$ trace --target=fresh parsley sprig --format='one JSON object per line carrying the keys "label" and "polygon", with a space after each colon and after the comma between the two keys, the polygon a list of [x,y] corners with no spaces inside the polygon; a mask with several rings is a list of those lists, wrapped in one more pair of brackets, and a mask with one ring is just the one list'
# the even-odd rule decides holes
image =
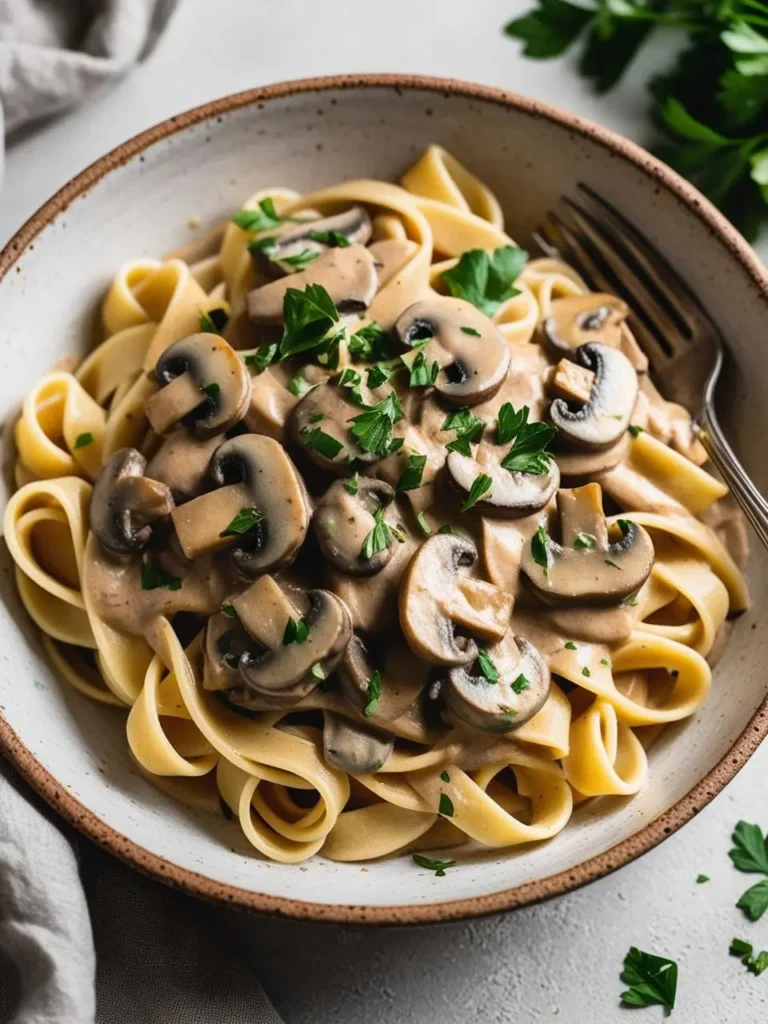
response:
{"label": "fresh parsley sprig", "polygon": [[402,439],[394,439],[393,434],[394,424],[403,418],[404,412],[395,391],[391,391],[384,399],[374,406],[366,406],[365,411],[349,420],[351,433],[363,451],[380,456],[390,454],[402,446]]}
{"label": "fresh parsley sprig", "polygon": [[[760,873],[768,875],[768,836],[764,837],[760,826],[740,820],[737,824],[732,835],[734,846],[728,853],[736,869],[748,873]],[[736,906],[743,911],[751,921],[758,921],[768,908],[768,877],[746,890],[739,899]]]}
{"label": "fresh parsley sprig", "polygon": [[285,217],[280,215],[275,208],[274,201],[271,197],[267,196],[259,202],[256,209],[243,209],[238,211],[233,215],[232,220],[238,227],[250,233],[257,233],[275,228],[288,221],[297,221],[297,218]]}
{"label": "fresh parsley sprig", "polygon": [[549,470],[554,456],[545,449],[556,433],[556,428],[541,422],[528,423],[529,407],[525,406],[516,411],[510,403],[506,403],[499,409],[497,429],[497,440],[500,445],[512,440],[512,446],[500,464],[508,470],[536,475],[545,475]]}
{"label": "fresh parsley sprig", "polygon": [[479,248],[463,253],[456,265],[442,274],[442,280],[451,295],[470,302],[488,316],[493,317],[505,302],[521,293],[514,286],[515,281],[522,271],[528,258],[526,251],[514,246],[503,246],[490,253]]}
{"label": "fresh parsley sprig", "polygon": [[283,304],[284,328],[278,351],[280,360],[301,354],[327,352],[333,340],[328,337],[329,333],[339,321],[339,315],[334,303],[326,289],[317,284],[309,284],[304,290],[287,288]]}
{"label": "fresh parsley sprig", "polygon": [[674,1009],[678,976],[678,967],[675,961],[642,951],[635,947],[631,947],[624,960],[624,968],[620,976],[622,981],[631,987],[621,993],[621,1001],[626,1005],[636,1007],[655,1005],[661,1005],[670,1010]]}

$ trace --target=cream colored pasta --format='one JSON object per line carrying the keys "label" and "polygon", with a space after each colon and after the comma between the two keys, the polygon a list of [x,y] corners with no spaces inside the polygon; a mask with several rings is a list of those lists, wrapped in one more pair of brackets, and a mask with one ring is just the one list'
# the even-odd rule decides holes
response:
{"label": "cream colored pasta", "polygon": [[[686,414],[645,385],[645,369],[617,299],[591,295],[575,270],[552,258],[525,260],[484,313],[463,303],[464,334],[504,363],[502,378],[466,402],[487,427],[449,462],[446,447],[459,436],[444,421],[463,404],[438,385],[453,364],[441,362],[421,392],[413,382],[414,358],[384,362],[386,384],[367,383],[378,401],[387,385],[408,409],[401,431],[405,449],[424,458],[417,486],[397,491],[398,526],[387,536],[381,563],[359,576],[322,545],[331,474],[311,483],[310,499],[285,453],[329,420],[318,411],[297,435],[301,404],[315,386],[364,386],[365,363],[351,338],[366,327],[395,333],[414,304],[447,310],[469,252],[487,271],[499,251],[517,257],[500,205],[484,183],[441,147],[431,145],[399,183],[351,181],[302,194],[280,186],[255,191],[237,216],[161,260],[135,260],[118,271],[102,305],[103,340],[73,372],[52,369],[28,395],[15,429],[18,489],[8,504],[4,526],[19,592],[59,676],[85,697],[125,709],[127,744],[142,773],[166,792],[197,807],[215,808],[217,796],[260,856],[295,864],[317,854],[341,861],[367,860],[404,851],[452,848],[470,840],[494,849],[550,839],[566,826],[575,804],[599,796],[630,797],[641,790],[654,766],[646,747],[665,724],[693,716],[713,685],[710,661],[729,618],[748,605],[744,576],[721,540],[704,521],[727,490],[701,466]],[[222,568],[232,533],[210,524],[225,490],[233,511],[265,514],[245,495],[246,480],[210,483],[214,456],[236,421],[260,451],[283,452],[270,488],[294,496],[269,526],[269,544],[311,523],[332,566],[318,579],[295,557],[301,540],[262,570],[243,569],[263,548],[241,548],[240,576]],[[341,266],[350,243],[369,247],[376,274],[374,292],[337,320],[326,358],[269,361],[268,346],[280,340],[281,315],[259,314],[282,270],[301,292],[327,266]],[[527,409],[531,422],[555,420],[555,395],[567,423],[594,402],[604,369],[581,358],[581,345],[594,342],[642,381],[636,406],[602,413],[601,439],[569,442],[567,429],[541,469],[510,470],[489,463],[481,448],[506,406]],[[256,687],[237,699],[245,668],[302,641],[289,633],[304,621],[310,589],[342,616],[341,641],[275,697]],[[157,363],[169,347],[195,335],[197,346],[242,353],[230,373],[245,382],[246,401],[232,420],[206,434],[189,418],[207,393],[220,411],[225,380],[190,379],[191,363],[161,380]],[[360,462],[336,497],[380,493],[401,480],[404,462],[393,452]],[[442,562],[431,568],[429,609],[411,626],[410,588],[426,552],[446,549],[474,567],[445,583]],[[122,466],[149,509],[134,523],[103,501],[106,476]],[[462,458],[482,459],[472,471],[493,481],[475,509],[464,514],[443,486],[446,473],[461,491]],[[522,487],[556,471],[552,491],[522,513],[498,502],[508,471]],[[599,594],[557,567],[591,549],[604,553]],[[148,556],[108,547],[104,530],[152,534]],[[435,615],[460,627],[444,660],[429,654]],[[631,593],[618,577],[637,568],[608,557],[646,544],[646,566]],[[243,627],[256,642],[255,653],[212,655],[220,638]],[[615,510],[590,533],[572,526],[603,496]],[[359,688],[356,664],[374,650],[383,660]],[[284,610],[250,615],[248,602],[257,590]],[[347,214],[349,236],[310,228]],[[328,454],[311,473],[341,472]],[[461,652],[476,641],[473,676]],[[419,336],[429,354],[439,330]],[[283,250],[294,230],[299,248]]]}

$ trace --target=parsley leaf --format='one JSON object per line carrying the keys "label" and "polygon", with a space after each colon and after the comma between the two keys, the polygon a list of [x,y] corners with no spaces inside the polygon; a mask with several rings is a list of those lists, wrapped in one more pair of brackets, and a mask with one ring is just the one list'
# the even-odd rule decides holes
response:
{"label": "parsley leaf", "polygon": [[368,697],[368,701],[363,713],[367,716],[373,715],[377,710],[381,693],[381,676],[377,669],[369,678],[366,685],[366,692]]}
{"label": "parsley leaf", "polygon": [[432,531],[427,522],[423,511],[416,514],[416,521],[419,528],[425,536],[431,536]]}
{"label": "parsley leaf", "polygon": [[372,389],[376,388],[388,382],[391,376],[391,370],[387,367],[381,364],[375,364],[367,369],[367,386]]}
{"label": "parsley leaf", "polygon": [[245,533],[264,520],[264,514],[255,507],[243,507],[238,512],[227,527],[220,533],[220,537],[237,536]]}
{"label": "parsley leaf", "polygon": [[318,680],[322,681],[326,679],[326,673],[322,666],[318,661],[311,666],[310,672],[313,677]]}
{"label": "parsley leaf", "polygon": [[594,535],[584,532],[580,532],[574,540],[573,545],[574,549],[594,549],[596,545],[596,539]]}
{"label": "parsley leaf", "polygon": [[708,875],[702,874],[698,874],[696,880],[696,884],[703,884],[711,880]]}
{"label": "parsley leaf", "polygon": [[344,481],[343,485],[345,490],[352,495],[357,495],[359,488],[358,480],[359,478],[358,472],[355,472],[352,476]]}
{"label": "parsley leaf", "polygon": [[543,475],[549,471],[553,457],[551,453],[545,450],[547,445],[555,434],[556,428],[540,422],[523,424],[516,436],[513,445],[501,463],[502,467],[511,471],[528,473],[534,475]]}
{"label": "parsley leaf", "polygon": [[640,950],[632,946],[624,959],[624,968],[620,976],[622,981],[632,987],[621,993],[621,1000],[625,1005],[636,1006],[662,1005],[671,1010],[675,1005],[678,971],[677,963],[669,959],[656,956]]}
{"label": "parsley leaf", "polygon": [[518,695],[531,686],[530,681],[521,672],[511,684],[512,690]]}
{"label": "parsley leaf", "polygon": [[208,396],[208,398],[215,401],[217,399],[221,389],[219,384],[214,382],[201,386],[201,390]]}
{"label": "parsley leaf", "polygon": [[523,53],[529,57],[541,59],[559,56],[569,47],[594,16],[594,11],[563,0],[541,0],[540,7],[508,23],[505,27],[506,34],[525,42]]}
{"label": "parsley leaf", "polygon": [[455,866],[457,862],[452,860],[444,860],[434,859],[418,854],[413,854],[411,859],[419,866],[434,871],[437,877],[444,877],[446,869]]}
{"label": "parsley leaf", "polygon": [[238,211],[233,215],[232,220],[237,226],[248,232],[256,233],[272,229],[287,221],[295,221],[295,218],[281,216],[276,210],[273,199],[268,196],[259,202],[258,207],[252,210],[245,209]]}
{"label": "parsley leaf", "polygon": [[435,361],[430,365],[427,365],[424,351],[420,350],[410,367],[409,387],[428,387],[434,385],[440,370],[439,362]]}
{"label": "parsley leaf", "polygon": [[277,355],[278,347],[277,343],[260,346],[253,352],[244,355],[244,361],[246,366],[255,368],[258,374],[264,372],[267,368],[275,359]]}
{"label": "parsley leaf", "polygon": [[296,620],[289,616],[286,625],[283,637],[283,646],[287,646],[294,643],[301,644],[305,642],[309,634],[309,629],[304,619]]}
{"label": "parsley leaf", "polygon": [[534,561],[543,568],[546,576],[549,566],[549,551],[548,546],[549,538],[547,533],[543,526],[539,526],[531,541],[531,550]]}
{"label": "parsley leaf", "polygon": [[216,307],[205,311],[201,311],[199,315],[199,321],[200,331],[204,333],[210,333],[221,334],[228,323],[229,316],[224,308]]}
{"label": "parsley leaf", "polygon": [[627,428],[632,437],[636,438],[639,434],[643,432],[643,428],[641,426],[634,424],[630,424],[628,428]]}
{"label": "parsley leaf", "polygon": [[85,432],[78,435],[75,440],[74,447],[75,450],[88,446],[93,442],[93,434],[90,432]]}
{"label": "parsley leaf", "polygon": [[335,438],[325,432],[321,428],[316,427],[311,430],[306,427],[301,430],[302,437],[305,445],[309,448],[316,451],[330,460],[335,459],[338,454],[343,450],[344,445]]}
{"label": "parsley leaf", "polygon": [[442,279],[451,295],[470,302],[489,317],[494,317],[505,301],[521,293],[512,285],[523,269],[528,258],[528,252],[514,246],[504,246],[497,249],[490,255],[484,250],[476,249],[463,253],[456,265],[442,274]]}
{"label": "parsley leaf", "polygon": [[472,483],[468,497],[461,506],[461,512],[466,512],[476,504],[492,487],[492,480],[490,476],[480,473]]}
{"label": "parsley leaf", "polygon": [[226,602],[221,605],[221,613],[225,615],[225,617],[230,618],[236,618],[237,616],[236,610],[231,602]]}
{"label": "parsley leaf", "polygon": [[757,921],[768,908],[768,879],[764,879],[743,893],[736,905],[740,909],[742,909],[751,921]]}
{"label": "parsley leaf", "polygon": [[567,641],[564,645],[565,649],[573,651],[578,649],[575,643],[571,641]]}
{"label": "parsley leaf", "polygon": [[461,326],[460,330],[465,334],[475,337],[482,337],[481,332],[472,327],[466,326]]}
{"label": "parsley leaf", "polygon": [[447,451],[456,451],[465,456],[471,456],[470,443],[479,440],[485,428],[485,422],[477,417],[467,408],[462,408],[448,416],[441,426],[441,430],[457,430],[457,437],[445,446]]}
{"label": "parsley leaf", "polygon": [[408,456],[406,467],[401,474],[398,480],[395,488],[396,492],[400,492],[417,489],[421,486],[422,482],[423,471],[427,461],[427,455],[413,454]]}
{"label": "parsley leaf", "polygon": [[737,869],[746,872],[757,872],[768,874],[768,838],[764,838],[759,826],[741,820],[737,824],[732,835],[734,846],[729,852],[729,856]]}
{"label": "parsley leaf", "polygon": [[445,782],[450,782],[450,778],[449,774],[447,770],[443,770],[440,775],[441,780]]}
{"label": "parsley leaf", "polygon": [[286,387],[288,391],[297,397],[301,397],[306,394],[314,388],[317,384],[311,384],[305,379],[303,367],[287,382]]}
{"label": "parsley leaf", "polygon": [[302,270],[316,259],[321,254],[315,250],[305,249],[298,253],[290,256],[280,256],[277,261],[290,267],[295,271]]}
{"label": "parsley leaf", "polygon": [[498,682],[499,678],[499,673],[493,661],[486,650],[482,648],[478,648],[478,653],[477,660],[482,674],[488,682],[494,684]]}
{"label": "parsley leaf", "polygon": [[395,392],[391,391],[381,402],[374,406],[366,406],[364,412],[352,418],[348,422],[352,423],[351,432],[359,445],[364,451],[382,456],[388,454],[392,449],[394,423],[403,418],[403,410]]}
{"label": "parsley leaf", "polygon": [[311,229],[307,234],[309,238],[319,243],[324,244],[332,248],[345,248],[350,246],[350,242],[344,234],[334,230],[319,230]]}
{"label": "parsley leaf", "polygon": [[141,563],[141,584],[143,590],[152,590],[165,587],[172,591],[177,591],[181,589],[183,581],[179,578],[147,563]]}
{"label": "parsley leaf", "polygon": [[497,444],[503,445],[513,440],[527,423],[529,414],[529,407],[524,405],[517,412],[511,403],[507,402],[502,405],[498,411],[497,428]]}
{"label": "parsley leaf", "polygon": [[391,530],[383,518],[385,508],[381,506],[374,512],[374,526],[365,539],[361,548],[360,557],[365,561],[369,561],[376,554],[386,549],[391,544]]}
{"label": "parsley leaf", "polygon": [[752,944],[744,940],[738,938],[734,938],[731,943],[729,950],[730,954],[739,958],[749,972],[758,977],[762,972],[768,968],[768,951],[761,951],[755,958],[753,955],[753,948]]}
{"label": "parsley leaf", "polygon": [[365,362],[376,362],[388,359],[390,355],[390,335],[375,321],[351,335],[348,344],[348,349],[351,356]]}
{"label": "parsley leaf", "polygon": [[447,817],[453,817],[454,813],[454,806],[452,801],[448,795],[441,792],[439,800],[438,813]]}
{"label": "parsley leaf", "polygon": [[325,288],[317,284],[309,284],[303,291],[295,288],[287,288],[283,302],[284,331],[279,346],[280,360],[302,353],[327,350],[329,346],[328,333],[339,320],[339,315],[334,303]]}

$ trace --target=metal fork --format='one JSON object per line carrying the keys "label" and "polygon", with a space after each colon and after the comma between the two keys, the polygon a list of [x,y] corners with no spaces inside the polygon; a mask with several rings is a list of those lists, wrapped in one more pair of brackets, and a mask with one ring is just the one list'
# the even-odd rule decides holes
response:
{"label": "metal fork", "polygon": [[768,503],[750,479],[723,434],[714,409],[714,391],[723,363],[725,348],[721,334],[695,295],[669,263],[634,225],[587,185],[578,185],[578,201],[565,196],[556,210],[550,213],[540,231],[534,233],[534,240],[545,255],[565,260],[578,270],[592,290],[612,293],[626,299],[631,307],[630,325],[664,396],[683,405],[693,416],[694,431],[763,544],[768,548]]}

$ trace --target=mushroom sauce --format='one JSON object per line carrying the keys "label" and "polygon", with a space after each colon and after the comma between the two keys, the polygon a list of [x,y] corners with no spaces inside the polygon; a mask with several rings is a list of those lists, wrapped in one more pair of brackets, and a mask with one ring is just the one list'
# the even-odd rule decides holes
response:
{"label": "mushroom sauce", "polygon": [[105,340],[76,371],[49,373],[29,398],[16,428],[18,488],[4,524],[22,597],[61,676],[89,697],[128,708],[127,737],[133,757],[150,779],[177,778],[174,794],[197,804],[220,798],[263,856],[294,863],[317,853],[339,860],[366,860],[406,849],[436,849],[473,840],[494,848],[549,838],[565,826],[575,804],[591,797],[636,794],[648,775],[647,747],[664,724],[689,716],[706,696],[727,619],[745,608],[743,524],[708,471],[686,410],[663,399],[650,379],[621,298],[589,292],[574,270],[553,259],[531,259],[506,233],[493,193],[443,150],[432,145],[397,185],[354,181],[303,196],[278,187],[257,192],[231,220],[163,261],[136,261],[118,273],[101,311]]}

